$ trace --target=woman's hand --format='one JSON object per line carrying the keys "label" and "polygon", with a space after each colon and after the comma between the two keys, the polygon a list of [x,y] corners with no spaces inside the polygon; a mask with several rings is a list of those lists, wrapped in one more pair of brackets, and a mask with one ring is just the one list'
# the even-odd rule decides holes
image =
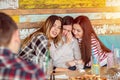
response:
{"label": "woman's hand", "polygon": [[84,66],[84,62],[81,60],[75,60],[76,65],[79,64],[83,64]]}
{"label": "woman's hand", "polygon": [[74,60],[72,61],[70,61],[65,64],[69,67],[74,66],[76,65]]}
{"label": "woman's hand", "polygon": [[70,32],[69,31],[66,35],[66,43],[70,43],[72,41],[73,37],[72,33]]}
{"label": "woman's hand", "polygon": [[81,60],[72,60],[74,61],[70,61],[65,64],[68,66],[68,67],[77,65],[81,64],[84,65],[84,62]]}

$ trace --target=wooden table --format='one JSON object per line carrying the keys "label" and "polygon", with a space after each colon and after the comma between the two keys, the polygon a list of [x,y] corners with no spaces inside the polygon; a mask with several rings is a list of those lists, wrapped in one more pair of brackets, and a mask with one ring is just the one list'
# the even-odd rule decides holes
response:
{"label": "wooden table", "polygon": [[[65,71],[54,73],[52,74],[55,76],[60,75],[64,75],[64,74],[70,78],[75,77],[81,76],[87,74],[91,74],[91,69],[86,69],[85,71],[87,72],[83,73],[80,73],[78,70],[74,71]],[[107,69],[105,68],[107,67],[101,67],[100,74],[100,76],[104,76],[105,73]],[[54,79],[57,80],[68,80],[70,79],[57,78]]]}

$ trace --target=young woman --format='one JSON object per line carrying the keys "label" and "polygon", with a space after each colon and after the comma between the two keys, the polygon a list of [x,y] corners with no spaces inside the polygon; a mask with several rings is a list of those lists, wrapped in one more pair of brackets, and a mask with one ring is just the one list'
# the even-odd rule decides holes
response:
{"label": "young woman", "polygon": [[72,70],[76,70],[76,63],[74,62],[78,62],[76,61],[81,59],[81,55],[78,42],[77,41],[73,36],[72,33],[72,29],[73,21],[74,19],[70,16],[67,16],[63,17],[63,23],[62,21],[63,25],[63,30],[62,35],[63,45],[61,42],[59,46],[54,46],[54,44],[51,44],[50,51],[51,57],[52,57],[55,70],[56,71]]}
{"label": "young woman", "polygon": [[93,28],[92,27],[91,23],[88,17],[86,16],[79,16],[74,19],[73,30],[74,37],[76,37],[79,43],[80,48],[81,52],[81,57],[86,67],[87,66],[91,66],[91,56],[99,57],[100,65],[102,66],[106,65],[107,61],[107,53],[111,52],[108,48],[104,46],[104,44],[100,41],[95,32]]}
{"label": "young woman", "polygon": [[47,52],[50,46],[50,42],[53,41],[53,42],[56,46],[61,39],[61,31],[62,21],[61,17],[55,15],[51,15],[51,17],[50,15],[42,26],[43,27],[39,29],[25,39],[22,44],[22,48],[19,54],[17,55],[20,57],[28,61],[33,62],[37,64],[38,64],[42,65],[39,67],[42,67],[43,57],[45,57],[47,54],[48,56]]}

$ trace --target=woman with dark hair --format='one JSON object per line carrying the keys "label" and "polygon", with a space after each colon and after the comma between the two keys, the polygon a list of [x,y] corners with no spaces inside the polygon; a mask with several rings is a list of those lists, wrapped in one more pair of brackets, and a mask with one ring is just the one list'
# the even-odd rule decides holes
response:
{"label": "woman with dark hair", "polygon": [[[59,46],[54,46],[54,44],[51,44],[50,50],[50,54],[53,60],[54,67],[55,71],[59,71],[72,70],[76,70],[77,68],[76,66],[78,61],[81,59],[81,55],[78,42],[77,41],[73,36],[72,33],[72,31],[73,19],[74,21],[73,17],[69,16],[65,16],[62,21],[63,25],[62,40],[60,44],[59,42]],[[63,41],[63,45],[62,43]]]}
{"label": "woman with dark hair", "polygon": [[[107,61],[107,53],[111,52],[111,50],[110,50],[106,47],[104,45],[99,39],[96,34],[94,30],[88,17],[86,16],[82,16],[84,15],[80,16],[79,16],[74,19],[73,30],[74,37],[78,39],[76,40],[78,40],[81,52],[81,57],[86,67],[87,66],[91,66],[91,57],[92,55],[97,57],[97,56],[99,57],[100,65],[102,66],[106,65]],[[93,51],[94,53],[91,52]]]}
{"label": "woman with dark hair", "polygon": [[58,16],[54,15],[50,15],[52,16],[49,16],[43,25],[41,25],[42,27],[36,31],[26,38],[24,40],[22,44],[22,48],[19,54],[17,55],[20,57],[28,61],[33,62],[40,65],[40,67],[42,67],[43,57],[46,57],[44,56],[49,55],[48,51],[50,46],[50,42],[53,41],[54,45],[58,45],[58,43],[61,39],[61,35],[62,29],[61,30],[62,26],[61,28],[62,24],[62,18]]}

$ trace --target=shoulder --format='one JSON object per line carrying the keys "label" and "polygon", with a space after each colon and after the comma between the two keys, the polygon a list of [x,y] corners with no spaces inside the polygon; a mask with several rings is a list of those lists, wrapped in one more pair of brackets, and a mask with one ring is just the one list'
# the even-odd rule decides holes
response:
{"label": "shoulder", "polygon": [[47,40],[47,37],[43,34],[39,34],[33,37],[34,40],[35,38],[37,39],[41,39],[45,40],[43,39]]}
{"label": "shoulder", "polygon": [[73,37],[72,40],[73,43],[78,44],[78,40],[77,39]]}
{"label": "shoulder", "polygon": [[43,34],[39,34],[35,36],[34,36],[31,41],[33,43],[38,43],[39,41],[39,43],[43,42],[47,42],[48,41],[47,37]]}
{"label": "shoulder", "polygon": [[95,41],[98,42],[97,37],[96,39],[95,35],[92,34],[91,37],[91,41]]}
{"label": "shoulder", "polygon": [[99,40],[93,35],[91,37],[91,44],[94,46],[99,46],[100,44]]}
{"label": "shoulder", "polygon": [[72,37],[73,41],[77,41],[77,40],[74,36],[73,39]]}

